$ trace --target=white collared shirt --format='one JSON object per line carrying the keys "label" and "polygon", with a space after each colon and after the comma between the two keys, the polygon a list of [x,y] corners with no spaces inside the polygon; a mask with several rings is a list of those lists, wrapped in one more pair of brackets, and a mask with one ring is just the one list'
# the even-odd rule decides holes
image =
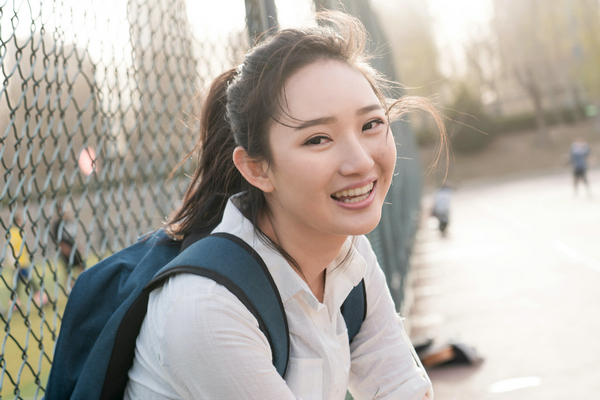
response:
{"label": "white collared shirt", "polygon": [[[255,234],[253,226],[229,199],[221,224],[212,232],[225,232],[238,236],[255,249],[265,262],[279,290],[288,320],[290,336],[290,356],[285,379],[281,378],[272,363],[271,349],[255,318],[237,298],[224,287],[207,278],[193,275],[177,275],[150,295],[148,310],[136,343],[135,360],[131,369],[125,399],[155,400],[174,399],[231,399],[282,400],[291,399],[314,400],[343,400],[348,388],[356,399],[388,399],[419,400],[433,397],[430,381],[418,360],[396,312],[383,273],[365,236],[357,237],[355,254],[345,266],[337,267],[353,244],[349,238],[338,257],[327,269],[323,304],[319,302],[307,285],[281,255],[261,242]],[[364,276],[367,298],[367,316],[351,346],[340,307],[351,290]]]}

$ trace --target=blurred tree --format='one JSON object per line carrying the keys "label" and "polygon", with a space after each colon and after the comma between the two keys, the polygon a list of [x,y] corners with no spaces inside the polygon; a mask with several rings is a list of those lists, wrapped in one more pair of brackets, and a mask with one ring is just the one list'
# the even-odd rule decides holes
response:
{"label": "blurred tree", "polygon": [[497,38],[503,77],[500,96],[510,100],[515,104],[509,112],[522,112],[524,107],[515,100],[520,92],[526,94],[535,113],[541,138],[545,138],[544,106],[551,107],[554,121],[560,123],[564,122],[564,109],[571,109],[575,120],[582,118],[579,112],[580,104],[600,98],[600,80],[597,73],[600,62],[600,6],[597,0],[494,0],[494,28]]}
{"label": "blurred tree", "polygon": [[499,73],[500,68],[498,46],[496,38],[492,34],[481,32],[473,37],[465,46],[465,57],[467,64],[466,69],[465,82],[473,83],[472,90],[479,95],[485,105],[490,104],[488,112],[495,116],[499,116],[503,114],[502,104],[500,100],[498,87],[500,78]]}
{"label": "blurred tree", "polygon": [[415,94],[426,96],[436,94],[439,90],[436,84],[442,76],[438,68],[438,53],[432,29],[432,22],[426,2],[418,0],[396,0],[398,1],[385,3],[373,2],[391,45],[393,53],[395,67],[403,83],[414,90]]}
{"label": "blurred tree", "polygon": [[[405,88],[406,94],[430,97],[439,95],[442,90],[441,80],[442,76],[438,64],[439,57],[432,28],[432,20],[426,2],[419,0],[397,0],[393,2],[372,2],[375,8],[390,44],[396,75]],[[435,131],[436,128],[428,116],[419,114],[409,116],[415,131],[420,132]]]}
{"label": "blurred tree", "polygon": [[491,143],[493,139],[492,131],[493,127],[491,120],[484,110],[483,106],[478,96],[474,95],[469,88],[467,83],[460,82],[455,91],[455,97],[453,102],[449,108],[447,115],[449,122],[447,129],[450,135],[452,148],[455,151],[463,153],[471,153],[481,151]]}
{"label": "blurred tree", "polygon": [[519,1],[511,0],[503,1],[495,0],[495,22],[503,70],[505,77],[513,79],[530,99],[536,118],[538,133],[541,139],[546,140],[547,136],[542,97],[545,91],[542,87],[548,80],[546,64],[548,46],[544,46],[544,40],[541,20],[543,20],[542,11],[538,0],[527,0]]}
{"label": "blurred tree", "polygon": [[539,136],[541,140],[545,141],[548,139],[547,135],[544,111],[542,104],[542,94],[539,81],[533,73],[531,65],[523,65],[521,66],[514,66],[514,72],[515,76],[523,88],[530,97],[534,105],[534,109],[536,120],[536,124]]}
{"label": "blurred tree", "polygon": [[[575,0],[573,3],[573,9],[569,16],[570,21],[568,35],[574,38],[574,43],[571,48],[571,56],[575,65],[575,72],[578,82],[583,89],[583,95],[589,99],[589,103],[595,104],[597,108],[600,108],[600,75],[598,72],[600,69],[600,6],[597,0]],[[595,128],[596,132],[600,132],[600,115],[596,115]]]}

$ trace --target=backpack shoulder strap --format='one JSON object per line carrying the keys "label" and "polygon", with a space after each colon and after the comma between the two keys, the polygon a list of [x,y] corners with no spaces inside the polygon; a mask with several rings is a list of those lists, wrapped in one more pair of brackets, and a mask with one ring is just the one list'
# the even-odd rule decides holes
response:
{"label": "backpack shoulder strap", "polygon": [[191,244],[174,259],[161,269],[149,282],[123,319],[116,336],[100,399],[122,398],[128,379],[128,371],[132,365],[135,354],[135,342],[147,311],[147,306],[150,292],[164,284],[169,277],[179,273],[188,273],[207,277],[224,286],[238,298],[256,318],[262,331],[268,339],[272,352],[273,363],[279,374],[284,377],[287,367],[289,352],[289,330],[283,304],[276,286],[263,260],[247,243],[233,235],[218,232]]}
{"label": "backpack shoulder strap", "polygon": [[163,284],[166,278],[176,273],[189,273],[207,277],[226,287],[230,291],[241,301],[256,318],[272,349],[273,364],[281,376],[285,375],[289,353],[289,329],[282,301],[276,285],[267,267],[256,251],[244,241],[236,236],[226,233],[215,233],[191,245],[176,258],[177,265],[166,265],[147,286],[151,290]]}
{"label": "backpack shoulder strap", "polygon": [[367,309],[367,304],[366,291],[364,279],[362,279],[358,285],[354,287],[342,305],[341,310],[343,316],[347,327],[349,339],[350,343],[359,331],[363,321],[366,317]]}

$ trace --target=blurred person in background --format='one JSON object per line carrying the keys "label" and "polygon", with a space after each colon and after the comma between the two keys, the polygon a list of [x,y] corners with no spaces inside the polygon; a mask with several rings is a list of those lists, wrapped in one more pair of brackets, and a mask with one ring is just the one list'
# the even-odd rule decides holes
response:
{"label": "blurred person in background", "polygon": [[[8,253],[14,257],[14,264],[13,287],[16,287],[14,294],[18,296],[20,288],[23,287],[26,294],[29,294],[28,288],[33,289],[34,293],[33,299],[37,301],[39,296],[39,285],[31,278],[30,267],[31,262],[30,257],[24,238],[24,224],[21,215],[15,215],[14,219],[14,223],[9,230],[9,242],[12,250]],[[21,304],[20,299],[17,296],[16,306]],[[41,301],[45,303],[45,299]]]}
{"label": "blurred person in background", "polygon": [[[65,266],[68,280],[72,272],[77,271],[77,275],[83,271],[85,267],[81,254],[75,244],[76,225],[69,213],[69,205],[60,201],[57,205],[57,219],[52,223],[51,230],[51,235],[54,242],[58,246],[61,260]],[[67,285],[67,292],[74,283],[73,280],[70,285]]]}
{"label": "blurred person in background", "polygon": [[590,152],[590,148],[587,142],[581,138],[577,138],[571,145],[570,154],[570,162],[573,167],[574,181],[574,191],[577,196],[579,180],[584,183],[587,189],[589,195],[591,196],[591,191],[589,183],[587,179],[588,159]]}
{"label": "blurred person in background", "polygon": [[438,228],[443,237],[446,235],[446,231],[449,224],[449,218],[450,204],[452,192],[452,187],[447,181],[434,193],[434,203],[432,211],[432,215],[438,220]]}

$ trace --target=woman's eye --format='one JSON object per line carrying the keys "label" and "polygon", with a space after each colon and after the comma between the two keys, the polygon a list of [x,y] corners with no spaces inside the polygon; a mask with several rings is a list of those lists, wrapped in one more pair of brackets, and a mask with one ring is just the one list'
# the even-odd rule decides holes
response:
{"label": "woman's eye", "polygon": [[370,121],[364,125],[363,126],[363,131],[368,130],[374,129],[376,127],[384,123],[383,120],[379,119],[375,119],[375,120]]}
{"label": "woman's eye", "polygon": [[319,145],[325,143],[325,141],[329,140],[329,138],[325,136],[316,136],[307,140],[304,144],[307,145]]}

